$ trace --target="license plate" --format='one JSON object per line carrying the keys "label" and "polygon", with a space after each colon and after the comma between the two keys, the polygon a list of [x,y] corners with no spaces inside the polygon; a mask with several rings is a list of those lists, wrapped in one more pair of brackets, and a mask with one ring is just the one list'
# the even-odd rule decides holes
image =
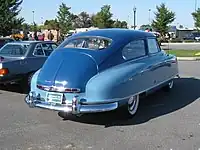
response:
{"label": "license plate", "polygon": [[47,99],[49,103],[62,104],[63,94],[57,93],[47,93]]}

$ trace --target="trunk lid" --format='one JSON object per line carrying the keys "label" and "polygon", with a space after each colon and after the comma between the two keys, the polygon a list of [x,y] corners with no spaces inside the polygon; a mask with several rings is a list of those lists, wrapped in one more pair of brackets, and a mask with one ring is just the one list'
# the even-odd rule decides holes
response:
{"label": "trunk lid", "polygon": [[20,57],[16,57],[2,56],[0,54],[0,62],[7,62],[12,61],[19,60],[23,59]]}
{"label": "trunk lid", "polygon": [[89,79],[98,73],[98,64],[102,62],[100,58],[96,59],[95,60],[95,55],[91,56],[93,55],[86,53],[82,51],[81,52],[79,51],[67,49],[59,49],[52,53],[52,54],[47,60],[43,66],[40,73],[38,77],[37,84],[45,86],[52,86],[68,88],[78,88],[82,91],[84,91],[86,85]]}

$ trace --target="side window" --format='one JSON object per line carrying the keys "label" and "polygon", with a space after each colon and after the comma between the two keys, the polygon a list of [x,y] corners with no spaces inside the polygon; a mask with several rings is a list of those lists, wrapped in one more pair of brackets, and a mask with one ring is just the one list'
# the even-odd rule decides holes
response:
{"label": "side window", "polygon": [[153,39],[147,39],[148,43],[148,45],[149,53],[152,54],[156,53],[160,51],[160,48],[159,47],[156,39],[152,38]]}
{"label": "side window", "polygon": [[53,50],[57,48],[59,46],[55,44],[52,44],[52,46]]}
{"label": "side window", "polygon": [[122,51],[122,54],[125,59],[128,60],[141,57],[146,55],[145,43],[144,40],[135,40],[131,42],[124,47]]}
{"label": "side window", "polygon": [[42,47],[44,51],[45,55],[45,56],[49,56],[53,51],[53,50],[57,48],[57,45],[55,44],[49,43],[45,43],[41,45],[43,46]]}
{"label": "side window", "polygon": [[37,44],[34,51],[33,55],[38,56],[45,56],[42,48],[41,44]]}

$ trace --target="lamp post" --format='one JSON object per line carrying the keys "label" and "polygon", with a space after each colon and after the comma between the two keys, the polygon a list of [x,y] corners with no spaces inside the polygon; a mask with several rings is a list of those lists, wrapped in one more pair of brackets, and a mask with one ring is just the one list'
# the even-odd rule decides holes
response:
{"label": "lamp post", "polygon": [[136,7],[133,8],[134,18],[134,31],[136,28]]}
{"label": "lamp post", "polygon": [[147,10],[149,11],[149,26],[151,23],[151,9]]}
{"label": "lamp post", "polygon": [[195,0],[195,13],[197,10],[197,0]]}
{"label": "lamp post", "polygon": [[34,20],[34,15],[35,11],[32,11],[33,15],[33,25],[35,21]]}
{"label": "lamp post", "polygon": [[43,19],[45,18],[41,17],[41,24],[43,25],[44,24]]}

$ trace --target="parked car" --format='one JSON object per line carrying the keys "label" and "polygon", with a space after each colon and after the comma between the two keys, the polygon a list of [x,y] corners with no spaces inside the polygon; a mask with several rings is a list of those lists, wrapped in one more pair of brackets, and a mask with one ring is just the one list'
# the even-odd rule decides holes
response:
{"label": "parked car", "polygon": [[26,85],[28,85],[29,87],[31,77],[36,71],[40,69],[48,57],[51,53],[57,46],[58,45],[54,42],[50,41],[23,41],[19,42],[15,41],[17,42],[8,43],[1,48],[0,51],[0,84],[20,83],[25,88],[27,89]]}
{"label": "parked car", "polygon": [[16,41],[12,38],[2,37],[0,37],[0,48],[4,46],[6,43],[12,42]]}
{"label": "parked car", "polygon": [[183,36],[183,40],[192,40],[199,41],[200,39],[200,33],[199,32],[196,32],[189,34],[184,37]]}
{"label": "parked car", "polygon": [[168,90],[172,89],[173,85],[173,80],[178,74],[178,67],[177,58],[173,55],[167,54],[162,50],[160,49],[155,36],[151,33],[140,31],[136,31],[125,29],[100,29],[76,34],[65,40],[52,54],[45,63],[42,68],[35,73],[31,81],[31,91],[25,98],[25,102],[32,108],[39,108],[48,109],[64,113],[65,114],[71,113],[78,116],[82,114],[111,111],[124,106],[127,116],[134,116],[137,112],[141,95],[147,94],[161,88]]}

